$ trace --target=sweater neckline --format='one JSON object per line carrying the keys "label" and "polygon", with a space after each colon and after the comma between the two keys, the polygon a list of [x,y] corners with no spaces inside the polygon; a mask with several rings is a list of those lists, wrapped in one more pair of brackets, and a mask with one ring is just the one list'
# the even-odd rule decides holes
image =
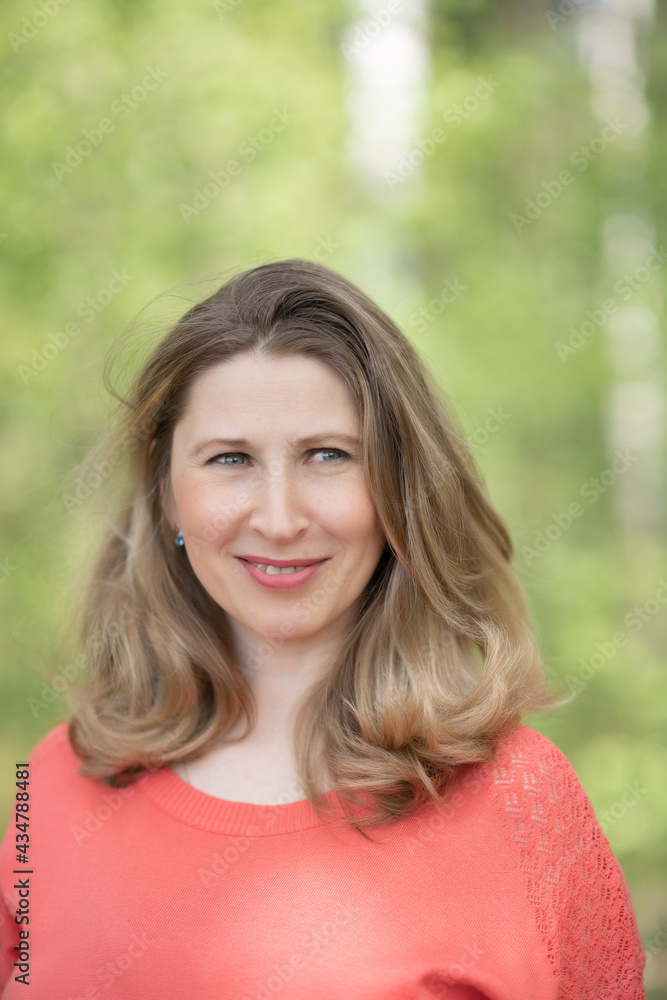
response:
{"label": "sweater neckline", "polygon": [[[155,771],[145,775],[135,783],[136,787],[162,811],[180,823],[209,832],[245,837],[263,837],[292,833],[324,825],[307,798],[270,806],[223,799],[204,792],[188,784],[168,764]],[[323,801],[331,804],[331,821],[338,821],[348,812],[357,813],[359,807],[344,800],[335,788],[323,793]],[[360,798],[370,804],[370,798],[361,794]]]}

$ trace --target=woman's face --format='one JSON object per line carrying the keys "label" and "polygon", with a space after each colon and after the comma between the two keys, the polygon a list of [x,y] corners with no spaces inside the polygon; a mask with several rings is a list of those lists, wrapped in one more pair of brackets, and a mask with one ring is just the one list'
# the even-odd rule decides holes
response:
{"label": "woman's face", "polygon": [[[358,599],[378,564],[385,540],[360,464],[360,424],[354,399],[345,382],[325,364],[301,355],[269,359],[246,353],[209,369],[193,384],[189,405],[174,429],[167,516],[182,532],[189,561],[202,586],[226,613],[259,636],[299,639],[331,626]],[[277,573],[274,565],[302,567],[315,559],[316,564],[296,572]]]}

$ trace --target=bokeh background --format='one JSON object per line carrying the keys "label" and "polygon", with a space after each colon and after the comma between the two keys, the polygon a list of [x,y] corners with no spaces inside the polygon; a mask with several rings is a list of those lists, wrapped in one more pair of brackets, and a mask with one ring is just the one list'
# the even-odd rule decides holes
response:
{"label": "bokeh background", "polygon": [[515,567],[527,590],[544,659],[554,675],[579,696],[557,712],[525,720],[560,746],[576,770],[628,879],[647,955],[646,984],[649,998],[667,997],[667,675],[667,613],[664,293],[667,270],[664,223],[667,206],[667,8],[645,0],[381,0],[370,2],[275,0],[5,0],[0,15],[3,114],[0,211],[2,379],[0,598],[2,614],[0,822],[7,829],[14,767],[67,712],[64,697],[78,652],[66,620],[78,573],[104,524],[103,475],[82,481],[78,464],[104,427],[111,405],[99,380],[105,352],[128,329],[141,345],[170,311],[174,319],[221,277],[286,256],[314,259],[349,277],[380,303],[418,347],[475,446],[479,467],[516,543]]}

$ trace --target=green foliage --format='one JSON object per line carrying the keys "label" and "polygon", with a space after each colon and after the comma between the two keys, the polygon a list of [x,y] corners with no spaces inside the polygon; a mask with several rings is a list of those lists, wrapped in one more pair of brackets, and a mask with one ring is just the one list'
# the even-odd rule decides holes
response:
{"label": "green foliage", "polygon": [[[613,484],[586,503],[581,488],[611,466],[606,419],[613,376],[602,329],[563,361],[556,349],[611,292],[601,260],[601,227],[611,208],[629,195],[659,221],[667,208],[665,97],[667,93],[667,22],[662,8],[645,52],[653,121],[640,180],[619,181],[622,154],[614,144],[580,173],[569,158],[603,128],[589,108],[589,82],[577,60],[572,18],[553,30],[542,6],[441,0],[432,6],[430,28],[432,70],[419,135],[446,132],[414,176],[368,193],[347,159],[349,69],[339,49],[350,6],[261,0],[194,4],[116,1],[66,4],[29,38],[16,39],[38,7],[11,0],[0,11],[5,126],[0,160],[3,346],[0,357],[3,517],[1,556],[9,565],[0,584],[4,637],[0,795],[8,816],[11,769],[66,712],[62,696],[45,702],[43,681],[75,660],[77,645],[64,624],[80,567],[103,524],[96,492],[68,513],[63,497],[74,492],[78,462],[103,425],[109,405],[100,388],[101,363],[108,348],[152,299],[174,288],[173,317],[204,280],[270,260],[296,256],[319,259],[363,286],[393,316],[422,352],[472,440],[492,498],[509,525],[516,545],[516,566],[529,595],[542,652],[555,680],[582,690],[569,707],[527,721],[557,742],[575,768],[599,816],[614,809],[627,783],[646,789],[605,830],[628,878],[645,939],[664,925],[667,870],[665,607],[636,620],[635,608],[648,607],[666,576],[664,524],[628,535],[622,528]],[[537,219],[518,232],[510,217],[568,165],[576,177]],[[585,510],[539,557],[526,557],[538,533],[577,500]],[[493,90],[454,128],[455,108],[475,92],[481,78],[494,81]],[[665,276],[658,270],[641,298],[659,310]],[[188,215],[186,209],[217,172],[219,190]],[[589,665],[619,632],[625,636],[598,668]],[[446,281],[466,287],[450,301],[443,297]],[[157,302],[146,313],[144,337],[162,306]],[[663,980],[657,955],[651,969],[656,990]],[[89,154],[67,154],[89,135]],[[505,414],[489,431],[489,411]]]}

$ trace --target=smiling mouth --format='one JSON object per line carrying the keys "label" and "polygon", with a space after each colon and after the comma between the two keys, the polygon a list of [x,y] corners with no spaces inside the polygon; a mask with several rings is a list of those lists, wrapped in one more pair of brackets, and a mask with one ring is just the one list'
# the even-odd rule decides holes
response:
{"label": "smiling mouth", "polygon": [[302,570],[307,567],[301,565],[297,565],[285,567],[280,567],[269,564],[265,564],[244,560],[246,562],[256,567],[268,575],[288,575]]}
{"label": "smiling mouth", "polygon": [[237,556],[239,560],[255,567],[268,576],[283,575],[288,575],[300,572],[313,566],[316,566],[326,561],[327,556],[322,559],[302,559],[300,562],[296,561],[292,564],[288,564],[287,560],[279,560],[277,559],[272,562],[264,562],[259,559],[253,559]]}

